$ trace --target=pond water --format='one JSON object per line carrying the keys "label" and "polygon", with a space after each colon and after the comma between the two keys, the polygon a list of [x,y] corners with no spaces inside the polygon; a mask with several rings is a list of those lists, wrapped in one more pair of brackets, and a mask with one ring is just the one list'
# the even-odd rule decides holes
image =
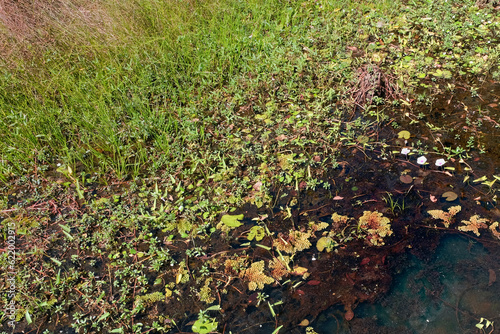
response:
{"label": "pond water", "polygon": [[[343,308],[333,307],[319,316],[314,328],[319,333],[468,333],[481,333],[475,325],[483,318],[493,321],[500,317],[500,284],[495,280],[499,267],[498,249],[487,249],[481,244],[461,235],[447,235],[442,238],[436,251],[428,259],[423,259],[411,253],[411,248],[405,255],[405,267],[395,268],[395,273],[390,291],[375,303],[362,303],[355,310],[355,319],[350,322],[343,321]],[[484,333],[498,333],[499,331],[489,326]]]}

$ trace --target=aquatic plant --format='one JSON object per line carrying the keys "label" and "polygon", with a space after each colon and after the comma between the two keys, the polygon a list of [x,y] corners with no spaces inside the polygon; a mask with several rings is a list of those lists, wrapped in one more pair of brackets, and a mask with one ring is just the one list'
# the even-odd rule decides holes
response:
{"label": "aquatic plant", "polygon": [[246,258],[244,257],[238,257],[234,259],[228,259],[224,262],[225,272],[226,274],[230,275],[237,276],[247,268]]}
{"label": "aquatic plant", "polygon": [[458,226],[458,230],[466,232],[470,231],[474,233],[478,236],[480,236],[479,229],[483,229],[488,228],[488,224],[487,226],[488,219],[482,218],[479,217],[479,215],[475,215],[471,217],[469,221],[465,220],[462,220],[463,226]]}
{"label": "aquatic plant", "polygon": [[289,274],[289,272],[287,268],[287,264],[288,264],[290,260],[290,256],[283,256],[279,258],[277,257],[275,258],[269,262],[269,268],[272,269],[271,274],[271,276],[277,280],[280,280],[285,276]]}
{"label": "aquatic plant", "polygon": [[198,293],[199,299],[204,302],[208,304],[210,304],[214,302],[215,301],[215,297],[212,296],[212,291],[209,285],[212,281],[212,278],[208,278],[205,280],[205,284],[200,289]]}
{"label": "aquatic plant", "polygon": [[160,292],[155,292],[141,296],[137,296],[134,303],[134,307],[143,306],[149,306],[158,301],[162,301],[165,300],[165,294],[164,294]]}
{"label": "aquatic plant", "polygon": [[200,310],[197,321],[193,324],[192,329],[193,332],[203,334],[211,333],[216,331],[219,323],[215,321],[215,318],[210,318],[207,314],[208,311],[217,310],[222,310],[218,304],[213,306],[209,307],[205,310]]}
{"label": "aquatic plant", "polygon": [[498,228],[499,224],[498,222],[493,222],[489,227],[489,228],[491,232],[496,238],[500,239],[500,231],[496,228]]}
{"label": "aquatic plant", "polygon": [[442,210],[429,210],[428,212],[434,219],[438,219],[442,220],[445,227],[448,228],[450,224],[451,224],[454,217],[457,213],[461,211],[461,206],[456,206],[450,207],[447,212],[446,212]]}
{"label": "aquatic plant", "polygon": [[273,246],[279,251],[283,251],[291,254],[301,250],[308,249],[312,245],[309,239],[311,236],[311,232],[310,230],[306,232],[290,230],[288,238],[281,234],[273,242]]}
{"label": "aquatic plant", "polygon": [[326,252],[331,252],[335,246],[336,244],[332,238],[327,236],[326,237],[322,237],[319,239],[318,240],[316,244],[316,247],[319,252],[321,252],[324,250],[328,251]]}
{"label": "aquatic plant", "polygon": [[249,290],[263,289],[265,284],[270,284],[274,282],[273,278],[268,276],[263,273],[265,262],[263,261],[253,262],[250,268],[246,269],[243,278],[250,281],[248,285]]}
{"label": "aquatic plant", "polygon": [[236,228],[242,225],[241,221],[244,217],[243,213],[239,215],[223,215],[220,222],[217,224],[216,228],[226,233],[227,233],[231,230]]}
{"label": "aquatic plant", "polygon": [[364,211],[363,216],[359,218],[358,228],[367,232],[369,241],[376,246],[384,245],[385,244],[383,240],[384,237],[392,235],[392,232],[389,218],[383,216],[383,214],[376,211]]}

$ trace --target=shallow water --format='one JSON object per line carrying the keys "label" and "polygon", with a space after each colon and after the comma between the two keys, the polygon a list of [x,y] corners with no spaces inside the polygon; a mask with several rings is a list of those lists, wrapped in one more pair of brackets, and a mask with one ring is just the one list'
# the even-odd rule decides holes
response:
{"label": "shallow water", "polygon": [[[361,304],[354,310],[356,319],[348,323],[342,318],[342,308],[336,307],[330,309],[320,316],[314,326],[318,333],[455,333],[480,333],[475,326],[481,317],[494,321],[500,317],[500,284],[494,279],[499,269],[499,259],[482,245],[461,235],[448,235],[443,237],[433,256],[426,260],[418,258],[409,251],[403,256],[407,256],[405,267],[395,268],[396,273],[390,291],[375,304]],[[485,333],[491,333],[491,326]],[[499,333],[497,329],[492,333]]]}

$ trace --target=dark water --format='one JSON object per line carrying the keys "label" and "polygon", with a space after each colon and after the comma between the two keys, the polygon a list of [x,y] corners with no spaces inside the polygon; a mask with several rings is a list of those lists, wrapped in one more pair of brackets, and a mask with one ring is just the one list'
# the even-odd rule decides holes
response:
{"label": "dark water", "polygon": [[[471,333],[482,333],[476,326],[481,317],[494,321],[500,319],[500,284],[494,279],[499,272],[499,258],[480,244],[460,235],[449,235],[442,238],[438,247],[428,261],[420,259],[408,252],[404,268],[397,268],[391,290],[375,304],[361,304],[354,310],[356,318],[349,323],[342,319],[343,309],[338,307],[332,308],[319,317],[313,328],[319,333]],[[499,330],[489,327],[484,333],[499,333]]]}

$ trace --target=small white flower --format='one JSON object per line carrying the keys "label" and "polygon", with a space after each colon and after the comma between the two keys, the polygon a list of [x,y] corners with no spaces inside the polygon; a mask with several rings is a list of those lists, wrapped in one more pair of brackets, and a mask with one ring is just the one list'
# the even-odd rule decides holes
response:
{"label": "small white flower", "polygon": [[446,162],[444,159],[438,159],[437,161],[436,159],[435,165],[439,167],[444,165]]}
{"label": "small white flower", "polygon": [[407,155],[408,154],[411,152],[410,149],[405,147],[405,149],[404,147],[401,151],[401,154]]}
{"label": "small white flower", "polygon": [[417,161],[418,164],[422,165],[426,163],[427,159],[425,156],[422,156],[418,158]]}

